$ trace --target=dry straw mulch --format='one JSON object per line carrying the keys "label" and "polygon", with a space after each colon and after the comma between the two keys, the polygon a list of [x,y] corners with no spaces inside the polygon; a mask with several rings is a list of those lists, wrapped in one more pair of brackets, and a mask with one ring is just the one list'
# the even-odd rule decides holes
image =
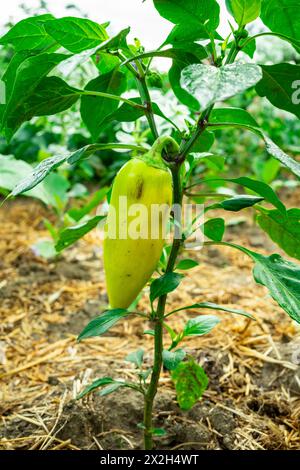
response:
{"label": "dry straw mulch", "polygon": [[[137,448],[139,444],[139,432],[130,421],[130,412],[139,414],[141,399],[130,398],[128,414],[123,414],[127,396],[114,394],[104,399],[91,397],[80,403],[73,401],[79,391],[100,374],[131,378],[135,375],[130,364],[123,361],[127,353],[141,347],[145,348],[147,364],[151,364],[152,338],[142,333],[151,326],[140,318],[130,317],[113,328],[104,336],[76,344],[76,336],[90,319],[100,313],[107,304],[101,258],[101,242],[96,231],[68,250],[57,261],[47,261],[35,256],[31,248],[32,243],[46,236],[42,221],[46,211],[39,204],[28,200],[9,203],[0,213],[0,414],[0,449],[81,449]],[[252,263],[246,256],[228,248],[218,247],[187,254],[196,257],[200,264],[188,274],[177,292],[170,296],[169,309],[205,300],[243,309],[254,315],[257,321],[219,312],[222,322],[208,336],[188,340],[184,346],[201,362],[210,379],[210,385],[195,411],[187,414],[179,411],[176,405],[174,391],[168,372],[163,374],[157,408],[157,420],[167,423],[169,434],[174,437],[160,441],[165,448],[264,449],[300,449],[299,419],[300,415],[300,339],[299,328],[269,297],[265,288],[254,283],[251,273]],[[263,253],[280,251],[253,227],[251,217],[245,212],[239,225],[232,225],[227,234],[227,239],[241,243]],[[170,320],[172,327],[180,329],[187,319],[199,312],[177,314]],[[148,311],[147,295],[138,303],[141,310]],[[231,213],[229,220],[237,222],[237,215]]]}

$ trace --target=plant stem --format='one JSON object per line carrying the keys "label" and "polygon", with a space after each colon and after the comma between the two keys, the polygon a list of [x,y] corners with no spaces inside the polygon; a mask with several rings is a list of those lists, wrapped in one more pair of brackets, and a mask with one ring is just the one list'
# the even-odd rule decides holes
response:
{"label": "plant stem", "polygon": [[149,124],[149,126],[155,139],[159,136],[156,125],[152,106],[152,103],[149,91],[146,82],[145,76],[140,74],[137,78],[137,84],[138,88],[143,104],[143,108],[145,111],[146,116]]}
{"label": "plant stem", "polygon": [[[153,402],[157,392],[159,379],[162,366],[163,340],[163,324],[167,295],[159,296],[156,314],[154,319],[155,325],[154,348],[154,363],[150,381],[145,397],[144,408],[144,446],[145,450],[149,450],[153,449],[152,424]],[[180,178],[180,171],[181,163],[176,163],[171,166],[171,168],[173,183],[173,203],[182,206],[182,192]],[[166,273],[172,272],[175,266],[176,260],[182,241],[180,238],[174,237],[173,242],[166,269]]]}
{"label": "plant stem", "polygon": [[135,108],[140,109],[146,112],[145,108],[143,106],[128,99],[121,97],[120,96],[102,92],[89,90],[85,90],[80,92],[81,95],[100,97],[106,98],[126,103],[131,106]]}

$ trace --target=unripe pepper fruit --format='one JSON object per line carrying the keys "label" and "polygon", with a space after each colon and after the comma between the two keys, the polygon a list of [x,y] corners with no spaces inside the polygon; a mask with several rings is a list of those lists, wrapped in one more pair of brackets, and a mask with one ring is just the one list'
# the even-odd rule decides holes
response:
{"label": "unripe pepper fruit", "polygon": [[[172,180],[171,175],[161,156],[163,149],[167,149],[168,153],[176,153],[178,149],[177,143],[171,137],[163,137],[157,139],[150,151],[140,157],[134,157],[121,168],[114,180],[105,230],[104,249],[104,265],[108,297],[111,308],[128,308],[148,281],[155,270],[161,256],[165,240],[165,228],[169,215],[172,199]],[[155,205],[163,205],[164,209],[158,219],[151,214],[151,208]],[[141,210],[134,204],[141,204]]]}

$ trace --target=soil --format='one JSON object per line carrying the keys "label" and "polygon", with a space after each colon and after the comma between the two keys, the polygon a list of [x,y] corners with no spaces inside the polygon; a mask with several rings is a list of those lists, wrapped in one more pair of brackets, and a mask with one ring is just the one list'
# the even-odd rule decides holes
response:
{"label": "soil", "polygon": [[[100,314],[107,307],[102,260],[102,243],[96,230],[66,251],[56,260],[45,260],[35,255],[32,245],[48,235],[43,226],[43,217],[53,217],[42,205],[27,199],[21,199],[0,209],[0,386],[0,449],[138,449],[142,447],[141,430],[137,425],[142,422],[142,397],[128,388],[103,397],[95,393],[76,401],[77,394],[95,378],[109,376],[134,380],[135,374],[133,365],[123,360],[127,354],[141,347],[145,349],[145,369],[152,364],[152,338],[142,332],[152,327],[149,323],[133,316],[117,324],[103,336],[76,343],[76,336],[91,319]],[[184,344],[185,349],[197,359],[209,376],[209,387],[199,402],[190,411],[181,411],[176,402],[176,394],[168,372],[163,372],[155,405],[155,426],[167,432],[156,440],[157,449],[260,449],[285,450],[300,449],[300,329],[269,296],[265,288],[254,283],[251,272],[252,264],[243,254],[224,247],[211,247],[204,250],[182,253],[181,257],[195,257],[200,265],[189,272],[178,290],[169,297],[168,310],[203,300],[243,309],[254,315],[257,321],[250,321],[244,317],[216,312],[222,321],[209,335],[191,339]],[[254,225],[250,211],[244,211],[242,219],[235,214],[226,215],[230,225],[225,238],[266,254],[280,251]],[[171,317],[170,325],[179,331],[186,320],[200,313],[191,311]],[[149,311],[146,292],[140,300],[137,308],[145,312]]]}

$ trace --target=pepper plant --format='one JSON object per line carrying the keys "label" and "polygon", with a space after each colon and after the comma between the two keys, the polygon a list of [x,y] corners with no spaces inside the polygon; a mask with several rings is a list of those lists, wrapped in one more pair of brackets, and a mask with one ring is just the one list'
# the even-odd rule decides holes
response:
{"label": "pepper plant", "polygon": [[[300,11],[293,0],[251,0],[227,0],[226,5],[231,15],[230,34],[223,39],[217,31],[220,21],[220,8],[217,0],[154,0],[153,4],[160,15],[174,25],[169,35],[157,50],[145,51],[139,42],[128,44],[129,27],[110,38],[107,32],[108,24],[102,24],[86,19],[71,17],[55,18],[49,14],[31,17],[19,22],[0,39],[0,44],[13,46],[15,52],[2,78],[6,88],[6,101],[0,108],[2,132],[9,141],[21,125],[36,116],[56,114],[75,106],[79,101],[82,120],[90,132],[93,142],[73,153],[52,156],[41,162],[28,177],[15,186],[10,196],[17,196],[35,187],[51,172],[63,164],[75,165],[99,151],[111,149],[125,149],[132,152],[132,160],[122,168],[115,181],[111,197],[111,207],[116,208],[115,197],[118,193],[132,196],[131,202],[143,196],[150,204],[159,187],[169,205],[172,192],[173,204],[181,207],[185,198],[197,198],[206,201],[204,212],[207,218],[213,209],[235,212],[252,206],[258,224],[288,256],[300,260],[300,208],[286,208],[272,188],[264,182],[252,179],[243,174],[236,178],[225,179],[220,175],[223,185],[229,184],[244,191],[233,196],[215,192],[211,181],[204,178],[196,179],[197,167],[203,160],[214,162],[217,157],[209,152],[215,137],[214,132],[224,129],[245,129],[262,139],[269,155],[280,163],[283,172],[288,170],[296,179],[300,177],[300,164],[284,152],[270,139],[246,110],[226,105],[226,100],[251,88],[261,97],[266,97],[274,106],[300,117],[300,66],[295,63],[256,64],[253,58],[257,41],[267,41],[271,35],[288,42],[295,50],[295,58],[300,50]],[[174,235],[172,243],[164,248],[159,238],[150,245],[117,240],[111,245],[106,241],[106,273],[111,307],[90,322],[79,336],[79,340],[103,334],[115,324],[130,315],[137,315],[154,326],[145,332],[154,338],[153,365],[147,369],[143,363],[143,349],[127,355],[126,360],[135,363],[137,380],[132,382],[102,376],[80,393],[79,399],[98,388],[102,396],[127,386],[144,396],[144,421],[139,425],[143,429],[145,449],[153,449],[153,437],[163,435],[163,430],[153,428],[153,405],[163,364],[170,372],[175,385],[179,407],[189,409],[201,396],[209,382],[202,368],[178,346],[188,337],[207,334],[220,321],[215,315],[201,315],[189,320],[182,331],[174,331],[168,323],[169,317],[183,311],[209,309],[249,316],[246,312],[206,302],[204,298],[194,304],[170,310],[167,295],[178,287],[184,276],[184,270],[193,268],[197,262],[189,259],[177,260],[189,237],[198,226],[195,219],[193,227],[182,231],[180,237]],[[222,218],[208,218],[202,226],[206,239],[204,245],[225,245],[242,252],[252,259],[254,280],[267,288],[271,296],[293,320],[300,323],[300,265],[275,254],[267,257],[239,245],[222,241],[226,224]],[[170,58],[171,65],[168,75],[169,85],[179,101],[189,109],[192,120],[182,129],[167,116],[151,98],[151,85],[160,86],[160,76],[153,68],[153,58]],[[146,133],[151,149],[139,143],[98,143],[99,135],[110,122],[136,122],[144,116],[148,124]],[[89,61],[93,64],[95,77],[81,89],[63,79],[63,64],[75,58],[78,62]],[[96,216],[81,224],[67,229],[60,240],[60,248],[68,246],[96,226],[102,216]],[[150,284],[150,313],[137,311],[136,302],[130,304],[148,280]],[[248,25],[259,17],[266,29],[257,35],[250,35]],[[164,119],[173,125],[170,135],[159,135],[157,119]],[[164,348],[164,331],[170,336],[169,346]],[[181,222],[174,217],[174,234]],[[128,257],[123,252],[130,247],[132,251]],[[136,176],[142,176],[142,184],[136,182]],[[151,277],[158,262],[156,274]]]}

